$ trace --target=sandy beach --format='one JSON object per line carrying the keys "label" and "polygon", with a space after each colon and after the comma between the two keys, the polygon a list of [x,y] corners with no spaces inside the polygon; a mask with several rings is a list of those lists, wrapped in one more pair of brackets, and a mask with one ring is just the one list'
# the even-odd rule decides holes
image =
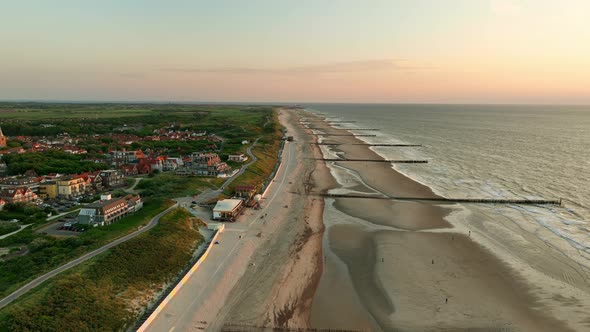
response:
{"label": "sandy beach", "polygon": [[211,325],[211,331],[220,326],[237,329],[249,327],[291,327],[295,328],[310,327],[309,316],[314,295],[322,273],[322,242],[324,227],[322,221],[324,206],[323,198],[305,195],[310,190],[325,190],[336,185],[327,168],[309,158],[321,158],[320,150],[313,149],[311,144],[316,138],[309,135],[298,125],[297,115],[291,111],[280,111],[280,122],[286,127],[289,134],[294,136],[297,147],[298,167],[289,176],[290,184],[284,199],[284,208],[280,213],[272,215],[264,230],[263,241],[252,254],[247,271],[235,284],[215,319],[217,323]]}
{"label": "sandy beach", "polygon": [[[188,300],[194,308],[172,310],[164,314],[168,320],[188,323],[174,325],[178,329],[205,328],[209,330],[239,331],[264,328],[307,328],[358,331],[584,331],[590,329],[590,290],[585,280],[586,272],[571,262],[565,254],[546,246],[536,237],[500,218],[491,221],[489,216],[466,212],[459,206],[371,199],[325,198],[310,194],[331,191],[351,191],[413,197],[436,197],[431,189],[380,163],[342,162],[337,163],[314,160],[330,153],[338,153],[350,158],[381,159],[379,155],[363,145],[340,145],[336,151],[323,151],[313,143],[319,140],[343,143],[360,143],[352,136],[324,139],[300,124],[301,119],[313,116],[300,110],[280,110],[280,121],[295,139],[290,146],[294,154],[293,164],[279,173],[283,183],[263,212],[249,211],[226,234],[222,244],[234,247],[228,255],[218,251],[219,259],[208,261],[204,271],[213,271],[208,280],[210,286],[201,290],[198,297]],[[325,132],[344,134],[348,132],[318,121],[313,124]]]}
{"label": "sandy beach", "polygon": [[[569,259],[548,247],[534,252],[529,246],[536,241],[524,232],[501,222],[491,223],[483,216],[470,215],[461,222],[451,221],[450,215],[457,211],[457,206],[438,206],[426,203],[399,202],[382,200],[340,198],[327,200],[323,219],[326,229],[323,246],[325,261],[323,274],[312,306],[311,325],[316,328],[327,328],[386,331],[584,331],[590,329],[588,287],[583,278],[570,277],[579,274],[576,267],[563,262]],[[359,191],[383,193],[392,196],[429,197],[436,196],[429,188],[406,177],[381,163],[351,162],[336,162],[331,169],[344,168],[354,173],[365,188]],[[349,158],[370,159],[383,159],[366,146],[343,144],[330,152]],[[334,128],[306,112],[305,118],[313,118],[314,132],[345,135],[347,131]],[[353,136],[327,136],[321,141],[329,143],[363,143]],[[559,276],[561,271],[567,271],[569,277]]]}

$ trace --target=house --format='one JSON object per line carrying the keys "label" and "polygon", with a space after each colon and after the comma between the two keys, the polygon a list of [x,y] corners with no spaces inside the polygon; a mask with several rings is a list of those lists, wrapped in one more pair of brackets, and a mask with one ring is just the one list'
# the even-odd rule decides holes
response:
{"label": "house", "polygon": [[169,157],[164,160],[163,169],[165,171],[173,171],[184,164],[182,158],[175,158]]}
{"label": "house", "polygon": [[137,166],[139,175],[140,174],[147,174],[151,173],[152,170],[150,165],[146,163],[139,163]]}
{"label": "house", "polygon": [[131,176],[139,174],[138,168],[136,164],[127,164],[119,167],[119,170],[126,176]]}
{"label": "house", "polygon": [[101,178],[103,187],[106,188],[111,188],[120,186],[124,184],[124,177],[122,173],[118,170],[104,170],[106,171],[101,171],[99,174]]}
{"label": "house", "polygon": [[231,172],[231,168],[226,163],[221,161],[220,157],[216,153],[206,152],[192,153],[189,161],[186,167],[179,168],[174,174],[181,175],[215,176],[222,177]]}
{"label": "house", "polygon": [[41,183],[39,186],[39,196],[44,199],[53,199],[57,197],[57,185],[55,181],[48,181]]}
{"label": "house", "polygon": [[4,189],[22,187],[26,187],[30,189],[37,194],[39,189],[40,182],[42,178],[36,177],[26,177],[22,178],[12,177],[10,178],[5,178],[0,180],[0,189]]}
{"label": "house", "polygon": [[213,220],[222,220],[235,221],[239,215],[243,208],[243,200],[239,199],[225,199],[218,201],[216,205],[213,210]]}
{"label": "house", "polygon": [[157,170],[161,172],[164,170],[164,163],[166,158],[162,156],[158,156],[160,157],[150,158],[148,158],[150,165],[152,171]]}
{"label": "house", "polygon": [[256,193],[257,189],[256,186],[248,185],[238,185],[234,187],[234,196],[246,199],[248,200],[253,198]]}
{"label": "house", "polygon": [[103,191],[104,188],[102,178],[100,175],[100,171],[96,171],[98,172],[89,173],[88,176],[89,182],[93,191],[95,192],[99,192]]}
{"label": "house", "polygon": [[135,195],[135,196],[130,194],[124,197],[128,204],[128,213],[131,213],[139,211],[143,206],[143,202],[140,196],[139,195]]}
{"label": "house", "polygon": [[248,159],[248,157],[243,154],[230,154],[228,157],[228,161],[241,162],[247,161]]}
{"label": "house", "polygon": [[0,192],[0,198],[10,203],[25,203],[32,202],[38,199],[38,196],[30,188],[26,187],[17,187],[4,189]]}
{"label": "house", "polygon": [[79,178],[73,177],[73,178],[57,180],[56,182],[57,186],[57,196],[63,198],[70,199],[84,195],[86,192],[86,183],[83,178]]}
{"label": "house", "polygon": [[209,152],[200,152],[196,153],[192,153],[191,156],[192,162],[195,163],[202,164],[200,165],[212,166],[221,162],[221,160],[218,154]]}
{"label": "house", "polygon": [[109,154],[113,162],[113,164],[124,164],[135,163],[139,160],[137,159],[145,158],[145,157],[144,153],[140,150],[132,151],[128,151],[124,149],[120,150],[122,151],[110,151]]}

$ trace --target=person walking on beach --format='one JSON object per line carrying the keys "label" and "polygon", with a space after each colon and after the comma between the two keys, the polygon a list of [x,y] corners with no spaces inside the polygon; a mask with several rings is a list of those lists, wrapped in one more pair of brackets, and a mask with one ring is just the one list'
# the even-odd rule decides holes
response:
{"label": "person walking on beach", "polygon": [[448,302],[448,298],[446,298],[445,301],[446,305]]}

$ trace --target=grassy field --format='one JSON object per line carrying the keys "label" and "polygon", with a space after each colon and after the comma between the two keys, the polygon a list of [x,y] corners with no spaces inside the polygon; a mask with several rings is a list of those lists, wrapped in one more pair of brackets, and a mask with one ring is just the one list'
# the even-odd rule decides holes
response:
{"label": "grassy field", "polygon": [[204,240],[196,228],[202,223],[194,218],[185,209],[176,209],[162,218],[155,228],[96,257],[52,279],[20,298],[16,302],[0,311],[0,331],[107,331],[124,330],[138,317],[141,311],[155,294],[154,285],[163,285],[176,277],[192,256],[193,249]]}
{"label": "grassy field", "polygon": [[0,112],[0,119],[29,119],[33,120],[48,119],[61,119],[64,117],[83,119],[81,118],[92,118],[96,119],[101,118],[114,118],[145,115],[149,115],[153,112],[149,110],[111,110],[107,112],[101,111],[77,110],[66,111],[58,110],[28,110],[24,109],[14,110],[1,109]]}
{"label": "grassy field", "polygon": [[167,173],[162,173],[154,176],[142,179],[136,188],[142,196],[151,197],[177,197],[192,196],[200,193],[208,188],[217,189],[226,180],[219,178],[195,177],[196,176],[186,177],[182,177]]}
{"label": "grassy field", "polygon": [[226,196],[231,195],[234,186],[239,185],[254,185],[260,188],[267,180],[270,176],[274,168],[278,161],[278,151],[281,141],[282,135],[282,129],[279,123],[277,113],[275,112],[272,119],[267,122],[263,132],[264,133],[256,146],[252,149],[252,153],[259,159],[253,164],[241,175],[235,180],[230,188],[228,188],[223,192]]}
{"label": "grassy field", "polygon": [[0,247],[21,246],[27,246],[30,252],[24,256],[13,258],[6,261],[0,261],[0,297],[7,295],[34,278],[63,264],[68,261],[80,256],[129,233],[148,223],[153,217],[173,204],[172,201],[155,198],[145,204],[143,209],[132,215],[128,216],[113,224],[102,227],[93,228],[76,237],[62,238],[56,238],[36,233],[29,228],[5,239],[0,240]]}

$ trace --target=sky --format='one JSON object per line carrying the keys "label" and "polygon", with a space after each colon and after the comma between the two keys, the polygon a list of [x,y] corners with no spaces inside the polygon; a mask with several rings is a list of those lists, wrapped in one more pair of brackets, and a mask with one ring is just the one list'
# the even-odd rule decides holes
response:
{"label": "sky", "polygon": [[590,0],[237,0],[188,1],[122,0],[89,1],[85,0],[19,1],[0,0],[0,100],[268,102],[415,103],[509,103],[590,104]]}

